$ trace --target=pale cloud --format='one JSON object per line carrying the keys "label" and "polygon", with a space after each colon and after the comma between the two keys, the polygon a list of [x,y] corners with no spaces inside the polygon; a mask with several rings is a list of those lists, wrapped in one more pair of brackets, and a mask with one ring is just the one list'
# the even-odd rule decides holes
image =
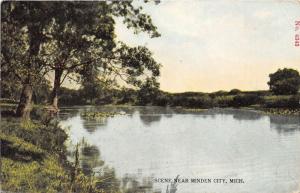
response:
{"label": "pale cloud", "polygon": [[273,16],[273,12],[269,10],[261,10],[256,12],[255,12],[254,16],[258,19],[264,19],[269,18]]}
{"label": "pale cloud", "polygon": [[268,74],[274,71],[278,68],[289,67],[300,70],[300,48],[295,48],[293,44],[294,32],[294,21],[300,18],[300,4],[295,1],[278,1],[274,0],[264,1],[238,1],[222,0],[218,1],[176,0],[163,1],[159,6],[151,5],[144,10],[150,14],[162,35],[160,38],[150,39],[146,34],[134,35],[118,21],[116,31],[119,39],[131,45],[145,45],[152,50],[157,61],[163,64],[161,80],[161,89],[174,92],[191,90],[196,91],[205,91],[228,90],[232,88],[238,88],[246,90],[267,89]]}

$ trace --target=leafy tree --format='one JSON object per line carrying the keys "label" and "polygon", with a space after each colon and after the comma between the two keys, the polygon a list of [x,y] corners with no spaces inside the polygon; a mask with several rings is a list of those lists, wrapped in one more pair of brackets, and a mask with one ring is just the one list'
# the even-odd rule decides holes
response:
{"label": "leafy tree", "polygon": [[38,84],[34,84],[33,87],[33,102],[37,104],[46,104],[48,100],[48,95],[49,97],[51,89],[50,85],[51,85],[50,81],[43,77]]}
{"label": "leafy tree", "polygon": [[[145,69],[152,70],[154,76],[158,74],[153,67],[154,64],[158,66],[154,61],[146,48],[142,49],[133,49],[119,43],[119,48],[115,41],[114,26],[116,17],[121,17],[128,28],[132,28],[134,33],[145,32],[149,33],[151,37],[157,37],[160,35],[153,24],[150,16],[146,14],[142,13],[142,7],[134,7],[131,1],[67,2],[20,2],[4,2],[2,8],[2,20],[1,31],[5,33],[1,37],[3,44],[1,53],[6,65],[13,71],[16,76],[20,76],[21,82],[23,86],[20,102],[17,112],[18,116],[28,117],[29,115],[33,89],[32,86],[38,82],[40,78],[50,71],[54,73],[53,87],[50,102],[56,110],[57,108],[59,87],[66,78],[71,78],[80,81],[81,76],[87,76],[86,70],[92,66],[99,73],[101,81],[112,80],[118,77],[136,85],[142,80],[141,75],[147,73]],[[141,56],[142,58],[130,59],[130,56],[125,56],[131,52],[140,51],[141,55],[136,54],[137,57]],[[140,59],[145,59],[145,63],[126,64],[123,62],[129,62]],[[120,67],[125,67],[127,70],[125,75]],[[140,76],[139,80],[129,76]],[[14,44],[16,49],[11,49]],[[14,38],[10,38],[13,33]],[[145,55],[149,59],[144,58]]]}
{"label": "leafy tree", "polygon": [[13,75],[15,74],[10,73],[8,69],[6,67],[8,66],[2,65],[1,74],[1,98],[6,98],[16,100],[18,100],[21,92],[22,86],[22,85],[18,79]]}
{"label": "leafy tree", "polygon": [[120,104],[135,104],[137,99],[137,93],[138,91],[134,89],[130,88],[123,87],[118,93],[118,98],[119,98],[121,99],[117,102]]}
{"label": "leafy tree", "polygon": [[81,90],[70,89],[65,87],[61,87],[60,92],[60,103],[66,105],[81,105],[85,104],[85,102],[80,91]]}
{"label": "leafy tree", "polygon": [[270,90],[277,95],[282,95],[297,94],[298,91],[300,87],[300,76],[298,71],[297,70],[284,68],[285,69],[279,69],[274,73],[269,74],[270,80],[268,83]]}
{"label": "leafy tree", "polygon": [[[151,37],[157,37],[159,35],[149,16],[141,13],[141,8],[134,8],[130,1],[123,2],[81,2],[73,3],[71,7],[69,2],[63,5],[67,7],[61,12],[65,13],[65,9],[69,10],[70,15],[66,14],[62,14],[54,19],[46,35],[52,38],[45,45],[44,57],[48,64],[55,74],[53,89],[50,102],[55,109],[58,109],[58,93],[61,83],[67,78],[72,78],[79,82],[81,77],[88,76],[91,69],[101,75],[99,80],[105,83],[115,81],[116,77],[129,83],[137,85],[141,80],[137,80],[136,77],[145,74],[145,69],[153,71],[152,75],[156,76],[157,72],[155,72],[153,60],[149,51],[145,48],[140,47],[136,48],[128,48],[125,44],[115,42],[114,27],[114,17],[124,17],[124,22],[128,28],[133,28],[136,33],[143,31],[150,33]],[[79,21],[78,18],[84,18]],[[129,62],[135,62],[133,65]],[[140,60],[138,62],[133,60]]]}
{"label": "leafy tree", "polygon": [[16,115],[26,118],[28,118],[31,110],[31,106],[33,91],[33,85],[39,82],[44,78],[43,76],[47,71],[39,56],[40,46],[44,40],[43,33],[43,29],[49,20],[47,16],[49,8],[48,4],[45,2],[27,2],[7,1],[2,3],[1,12],[1,60],[2,58],[1,68],[5,74],[10,76],[3,76],[4,81],[9,81],[5,78],[13,77],[13,80],[17,80],[16,83],[21,84],[22,88],[20,100],[16,113]]}
{"label": "leafy tree", "polygon": [[155,101],[159,94],[159,83],[155,80],[157,79],[151,78],[147,78],[147,79],[144,84],[142,84],[141,88],[138,93],[138,103],[142,105],[150,104],[151,102]]}
{"label": "leafy tree", "polygon": [[81,87],[79,91],[80,91],[81,95],[84,99],[88,100],[90,104],[95,104],[95,99],[100,98],[100,97],[105,95],[107,91],[106,85],[102,84],[102,82],[95,80],[90,80],[89,82],[89,79],[85,79],[83,82]]}

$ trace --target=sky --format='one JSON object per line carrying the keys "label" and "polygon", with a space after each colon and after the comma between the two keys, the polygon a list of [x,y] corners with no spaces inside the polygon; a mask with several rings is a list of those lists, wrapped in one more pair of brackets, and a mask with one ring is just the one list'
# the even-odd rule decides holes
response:
{"label": "sky", "polygon": [[143,45],[148,47],[153,53],[155,59],[162,64],[160,80],[161,90],[172,92],[196,91],[209,92],[237,88],[241,90],[263,90],[268,89],[268,75],[280,68],[293,68],[300,71],[300,48],[294,45],[295,34],[300,32],[295,31],[295,21],[300,19],[300,0],[163,0],[159,5],[152,3],[143,4],[145,12],[151,15],[153,22],[157,27],[162,36],[158,38],[150,38],[146,33],[135,34],[124,26],[121,20],[117,19],[116,30],[117,39],[127,43],[132,46]]}

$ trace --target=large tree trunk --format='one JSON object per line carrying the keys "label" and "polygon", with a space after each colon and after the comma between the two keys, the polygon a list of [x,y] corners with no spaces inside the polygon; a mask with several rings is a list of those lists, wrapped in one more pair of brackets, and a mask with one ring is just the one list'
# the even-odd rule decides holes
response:
{"label": "large tree trunk", "polygon": [[55,76],[53,89],[51,94],[50,103],[51,107],[52,105],[53,110],[57,112],[58,110],[58,97],[60,86],[61,78],[62,74],[62,70],[60,69],[55,69]]}
{"label": "large tree trunk", "polygon": [[24,84],[23,87],[20,99],[20,101],[17,108],[16,112],[16,116],[21,117],[25,119],[29,119],[30,117],[30,113],[32,109],[32,96],[33,92],[32,85],[28,84]]}
{"label": "large tree trunk", "polygon": [[29,59],[26,66],[28,71],[26,82],[23,85],[22,93],[21,94],[19,104],[16,111],[16,116],[21,117],[26,119],[30,119],[30,113],[32,109],[32,98],[33,94],[32,79],[31,70],[33,67],[30,59],[35,57],[38,56],[39,50],[43,35],[42,32],[42,28],[37,28],[37,26],[35,25],[30,25],[28,26],[29,36]]}

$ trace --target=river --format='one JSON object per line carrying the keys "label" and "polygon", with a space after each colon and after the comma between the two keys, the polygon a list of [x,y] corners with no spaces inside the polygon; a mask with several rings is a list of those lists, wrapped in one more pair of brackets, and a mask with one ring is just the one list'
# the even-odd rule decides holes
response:
{"label": "river", "polygon": [[[173,179],[178,175],[183,181],[177,185],[177,193],[290,193],[300,191],[300,117],[292,116],[267,115],[249,110],[223,109],[213,109],[201,112],[190,112],[177,108],[147,107],[123,107],[107,106],[101,107],[85,106],[83,107],[62,108],[60,115],[61,120],[60,124],[67,129],[70,136],[70,144],[75,144],[83,140],[100,151],[97,155],[108,166],[114,168],[118,179],[132,177],[141,181],[149,180],[153,182],[152,189],[158,192],[166,192],[166,188],[171,184],[166,180]],[[96,120],[83,118],[80,113],[89,111],[116,112],[121,114],[106,119]],[[191,183],[194,179],[198,179],[197,183]],[[232,179],[240,179],[233,183]],[[219,181],[215,179],[224,179],[224,181]]]}

